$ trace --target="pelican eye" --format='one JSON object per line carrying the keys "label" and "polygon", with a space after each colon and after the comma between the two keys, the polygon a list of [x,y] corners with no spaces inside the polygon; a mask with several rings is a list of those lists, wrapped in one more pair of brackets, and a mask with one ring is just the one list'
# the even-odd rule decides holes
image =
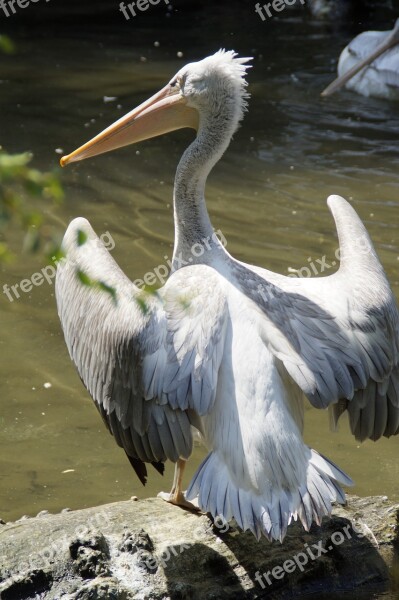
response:
{"label": "pelican eye", "polygon": [[180,76],[180,75],[176,77],[170,82],[170,86],[179,90],[183,90],[185,84],[186,76],[187,75]]}

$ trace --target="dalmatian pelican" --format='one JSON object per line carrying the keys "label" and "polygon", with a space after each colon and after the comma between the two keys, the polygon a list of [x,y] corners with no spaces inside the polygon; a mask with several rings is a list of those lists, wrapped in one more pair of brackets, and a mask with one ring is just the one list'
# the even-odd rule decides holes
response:
{"label": "dalmatian pelican", "polygon": [[[252,531],[255,536],[283,540],[290,522],[299,519],[306,530],[331,512],[332,503],[346,501],[342,487],[353,482],[340,468],[303,442],[304,402],[306,398],[318,409],[330,408],[334,422],[347,410],[352,432],[361,441],[399,433],[398,313],[391,289],[365,228],[351,205],[339,196],[330,196],[327,203],[336,223],[340,243],[341,259],[339,271],[327,277],[304,279],[287,277],[237,260],[229,254],[214,234],[205,203],[205,187],[208,174],[224,153],[247,108],[246,75],[249,58],[240,58],[232,51],[222,51],[182,68],[161,91],[60,161],[62,166],[184,127],[195,129],[196,135],[178,163],[174,188],[174,267],[165,285],[142,301],[144,293],[125,276],[84,217],[72,220],[62,241],[66,259],[59,264],[56,281],[58,311],[71,358],[112,435],[126,453],[143,484],[147,478],[146,462],[162,472],[165,460],[176,462],[174,485],[170,494],[162,494],[167,501],[191,507],[195,501],[201,510],[228,521],[234,518],[241,529]],[[182,483],[183,468],[192,450],[192,426],[198,429],[209,452],[184,493]],[[96,286],[81,285],[77,271],[115,291],[109,295]],[[212,241],[200,257],[193,249],[205,239]]]}

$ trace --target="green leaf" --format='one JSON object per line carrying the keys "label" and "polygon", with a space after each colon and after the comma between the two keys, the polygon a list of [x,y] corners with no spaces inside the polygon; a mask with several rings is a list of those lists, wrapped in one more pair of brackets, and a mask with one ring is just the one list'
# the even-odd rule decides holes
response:
{"label": "green leaf", "polygon": [[77,233],[77,242],[78,246],[80,246],[84,245],[87,241],[88,237],[86,233],[84,231],[80,230],[78,230]]}
{"label": "green leaf", "polygon": [[182,308],[186,311],[189,310],[189,309],[191,305],[191,300],[190,295],[185,294],[180,296],[179,295],[178,302]]}
{"label": "green leaf", "polygon": [[13,255],[9,250],[7,244],[0,242],[0,263],[4,263],[9,262],[13,259]]}
{"label": "green leaf", "polygon": [[50,175],[47,180],[45,185],[44,192],[46,196],[52,199],[57,202],[61,202],[64,197],[64,193],[60,182],[55,175]]}
{"label": "green leaf", "polygon": [[11,54],[15,52],[15,45],[11,39],[8,36],[4,35],[0,35],[0,50],[5,53],[7,54]]}
{"label": "green leaf", "polygon": [[32,159],[32,154],[29,152],[18,154],[11,155],[1,150],[0,155],[0,169],[14,169],[18,167],[23,167],[27,165]]}
{"label": "green leaf", "polygon": [[43,193],[43,187],[40,182],[32,180],[33,179],[29,179],[24,182],[25,188],[28,193],[33,196],[40,197]]}
{"label": "green leaf", "polygon": [[40,245],[40,237],[39,232],[36,228],[31,228],[26,232],[23,244],[23,252],[38,252]]}
{"label": "green leaf", "polygon": [[62,261],[67,257],[59,245],[58,246],[54,246],[50,253],[48,254],[48,258],[51,262],[53,265]]}
{"label": "green leaf", "polygon": [[144,315],[145,315],[149,312],[149,308],[147,303],[145,300],[144,294],[141,296],[137,296],[136,300],[138,304]]}
{"label": "green leaf", "polygon": [[22,216],[22,221],[23,223],[26,228],[35,228],[39,229],[43,222],[43,215],[38,212],[27,212]]}
{"label": "green leaf", "polygon": [[[15,154],[8,154],[0,145],[0,230],[7,235],[7,230],[15,225],[20,226],[23,231],[23,246],[25,250],[35,251],[43,247],[45,253],[50,245],[48,240],[56,240],[58,236],[53,227],[48,223],[46,207],[49,198],[55,204],[63,199],[63,191],[56,172],[44,173],[39,170],[29,166],[33,156],[30,152]],[[52,244],[55,249],[60,246],[53,241]],[[5,38],[1,35],[0,40]]]}
{"label": "green leaf", "polygon": [[91,287],[95,284],[94,283],[88,275],[79,269],[76,271],[78,279],[80,280],[82,284],[86,286]]}
{"label": "green leaf", "polygon": [[157,295],[157,292],[159,288],[159,286],[151,285],[143,284],[145,285],[141,288],[143,292],[144,292],[149,295]]}
{"label": "green leaf", "polygon": [[115,288],[112,287],[101,281],[99,281],[98,284],[98,288],[103,291],[111,295],[112,298],[115,304],[117,304],[117,296]]}

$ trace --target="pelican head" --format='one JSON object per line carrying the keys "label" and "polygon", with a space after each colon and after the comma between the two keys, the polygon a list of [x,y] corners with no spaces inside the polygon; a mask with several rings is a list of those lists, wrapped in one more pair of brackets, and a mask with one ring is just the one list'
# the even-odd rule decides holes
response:
{"label": "pelican head", "polygon": [[61,166],[91,157],[172,131],[182,128],[192,128],[198,132],[205,123],[212,121],[212,117],[219,119],[228,111],[231,134],[235,131],[246,107],[246,86],[245,75],[249,58],[238,58],[234,51],[219,50],[217,53],[200,61],[191,63],[180,69],[167,85],[149,99],[127,114],[89,141],[70,154],[61,158]]}
{"label": "pelican head", "polygon": [[200,61],[188,64],[180,70],[172,81],[178,85],[182,96],[186,101],[187,105],[197,110],[200,115],[206,113],[218,116],[223,108],[221,104],[229,104],[236,109],[235,119],[238,123],[241,119],[246,106],[247,95],[246,90],[247,83],[245,79],[246,69],[250,67],[246,64],[251,58],[240,58],[232,51],[220,50],[215,54]]}

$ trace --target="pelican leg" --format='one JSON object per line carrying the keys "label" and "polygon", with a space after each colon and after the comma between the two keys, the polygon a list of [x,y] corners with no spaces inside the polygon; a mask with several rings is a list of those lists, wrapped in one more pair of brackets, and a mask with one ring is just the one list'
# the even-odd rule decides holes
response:
{"label": "pelican leg", "polygon": [[186,500],[184,494],[182,490],[182,480],[185,467],[187,460],[179,459],[175,465],[175,469],[174,478],[172,486],[172,489],[170,493],[162,492],[158,493],[158,497],[159,497],[166,501],[175,505],[183,507],[192,510],[197,511],[200,509],[194,504]]}

